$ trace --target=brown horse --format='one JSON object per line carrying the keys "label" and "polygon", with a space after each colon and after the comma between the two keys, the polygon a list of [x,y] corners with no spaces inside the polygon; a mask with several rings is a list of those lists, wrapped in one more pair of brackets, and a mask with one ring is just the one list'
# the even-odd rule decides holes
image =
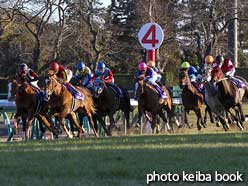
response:
{"label": "brown horse", "polygon": [[34,118],[35,117],[40,121],[44,123],[50,131],[54,134],[56,134],[56,132],[53,126],[48,120],[50,121],[46,114],[48,109],[48,104],[44,103],[42,103],[39,97],[35,88],[25,81],[21,81],[13,79],[11,83],[11,94],[13,98],[15,95],[15,99],[17,111],[14,117],[14,123],[16,127],[17,120],[19,116],[22,118],[23,124],[23,131],[25,134],[25,140],[29,139],[31,123]]}
{"label": "brown horse", "polygon": [[[212,72],[212,79],[216,84],[218,92],[218,97],[220,101],[223,105],[225,107],[226,111],[229,111],[230,109],[234,109],[236,114],[236,116],[234,115],[232,115],[236,121],[238,126],[241,129],[239,130],[244,130],[243,123],[244,120],[245,122],[245,116],[243,112],[242,105],[242,101],[244,94],[245,96],[246,90],[243,88],[237,88],[237,87],[233,82],[232,80],[228,78],[224,78],[224,76],[221,70],[222,69],[217,69]],[[229,112],[230,114],[232,113],[230,112]]]}
{"label": "brown horse", "polygon": [[[163,90],[165,91],[168,98],[164,98],[161,102],[160,97],[153,86],[145,82],[144,81],[144,77],[140,76],[137,80],[138,80],[138,87],[137,91],[138,101],[138,120],[137,122],[140,126],[141,122],[141,118],[145,111],[149,112],[151,115],[151,127],[153,131],[158,133],[159,131],[157,123],[157,116],[158,114],[167,125],[167,127],[168,131],[172,131],[172,117],[174,116],[173,109],[172,100],[170,96],[170,94],[168,90],[165,86],[163,86]],[[176,118],[174,117],[176,123],[180,128],[180,125]],[[165,113],[166,111],[169,119],[168,123],[166,116],[165,118]]]}
{"label": "brown horse", "polygon": [[77,87],[77,88],[83,96],[83,100],[75,99],[74,97],[67,89],[63,84],[57,81],[57,78],[55,74],[47,79],[46,80],[46,90],[49,97],[49,103],[51,110],[51,111],[58,120],[60,124],[63,128],[68,137],[72,137],[69,133],[69,132],[65,125],[65,119],[67,116],[70,120],[70,123],[73,123],[77,128],[79,132],[79,136],[81,136],[83,132],[84,134],[84,129],[80,126],[77,120],[76,113],[77,112],[86,115],[93,130],[95,136],[97,136],[96,130],[95,130],[93,121],[92,116],[95,112],[95,108],[93,102],[90,92],[86,89],[85,88]]}
{"label": "brown horse", "polygon": [[204,128],[206,127],[202,117],[201,108],[204,102],[204,100],[203,95],[199,93],[197,89],[194,87],[190,81],[187,70],[181,69],[180,68],[179,77],[180,86],[183,90],[182,91],[182,100],[184,108],[184,121],[189,127],[190,128],[187,117],[187,112],[188,114],[190,110],[193,110],[195,113],[197,117],[197,126],[198,130],[201,130],[201,124]]}

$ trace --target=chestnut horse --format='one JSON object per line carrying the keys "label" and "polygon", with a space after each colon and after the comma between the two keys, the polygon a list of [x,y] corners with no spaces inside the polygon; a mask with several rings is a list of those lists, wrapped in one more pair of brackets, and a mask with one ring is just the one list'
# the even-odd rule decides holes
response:
{"label": "chestnut horse", "polygon": [[83,96],[83,100],[77,99],[71,94],[63,84],[57,81],[57,78],[55,74],[47,79],[46,80],[46,90],[49,97],[49,104],[51,109],[51,113],[57,118],[60,124],[63,128],[68,137],[72,137],[66,127],[65,123],[65,119],[67,116],[70,120],[70,123],[73,123],[76,127],[79,133],[77,134],[80,136],[84,133],[84,129],[80,126],[77,120],[76,113],[74,112],[77,112],[81,114],[83,114],[88,117],[91,126],[95,136],[97,136],[92,117],[93,114],[95,114],[95,109],[92,98],[90,93],[87,89],[79,87],[76,87],[78,90]]}
{"label": "chestnut horse", "polygon": [[50,121],[46,114],[48,109],[48,104],[41,101],[38,95],[37,90],[24,80],[21,80],[23,81],[13,79],[11,83],[11,96],[16,98],[15,99],[17,111],[14,117],[14,123],[15,127],[17,124],[17,120],[19,116],[22,118],[23,124],[23,130],[25,134],[25,140],[29,139],[30,135],[30,128],[33,120],[35,116],[39,121],[43,122],[46,126],[52,133],[57,135],[57,134],[54,128],[53,124],[49,124],[52,122],[48,122],[48,120]]}
{"label": "chestnut horse", "polygon": [[[141,118],[143,114],[147,111],[151,114],[151,119],[147,118],[150,120],[151,124],[152,131],[158,133],[159,131],[158,125],[156,124],[157,122],[157,116],[158,114],[167,125],[168,132],[173,130],[172,125],[172,118],[174,117],[176,123],[178,127],[181,127],[174,114],[174,109],[169,91],[168,90],[164,85],[163,89],[168,97],[168,98],[163,99],[161,103],[160,101],[160,97],[155,88],[151,85],[145,82],[143,76],[139,76],[141,77],[137,78],[138,84],[137,94],[138,100],[138,120],[137,122],[140,126],[141,122]],[[167,117],[168,115],[169,123],[165,115],[165,112],[167,112]]]}
{"label": "chestnut horse", "polygon": [[190,110],[193,110],[195,113],[197,117],[197,126],[198,130],[201,130],[201,124],[204,128],[206,127],[202,117],[201,109],[204,102],[204,98],[202,94],[198,92],[198,90],[194,87],[190,81],[187,70],[181,69],[180,68],[179,76],[179,80],[180,86],[182,89],[182,100],[184,108],[184,121],[189,127],[190,128],[187,117],[187,112],[188,114]]}

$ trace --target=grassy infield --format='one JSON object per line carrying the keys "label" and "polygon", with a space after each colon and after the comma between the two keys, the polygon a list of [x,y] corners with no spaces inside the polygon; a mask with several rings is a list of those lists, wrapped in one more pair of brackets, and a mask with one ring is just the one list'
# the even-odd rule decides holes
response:
{"label": "grassy infield", "polygon": [[[154,135],[125,137],[98,138],[89,138],[81,140],[76,139],[72,140],[67,139],[63,139],[52,141],[44,141],[0,143],[0,186],[11,185],[30,186],[57,185],[61,186],[66,185],[134,185],[146,185],[146,174],[155,170],[158,173],[179,173],[182,177],[182,171],[189,173],[195,173],[195,171],[199,171],[212,174],[216,171],[223,173],[235,173],[239,171],[244,174],[243,178],[245,181],[241,183],[230,183],[227,185],[247,185],[248,167],[248,132],[221,132],[213,133],[205,130],[204,132],[197,132],[196,129],[192,129],[193,134]],[[210,183],[184,182],[171,183],[168,185],[226,185],[226,183],[218,183],[214,181]],[[167,185],[168,183],[158,183],[150,185]]]}

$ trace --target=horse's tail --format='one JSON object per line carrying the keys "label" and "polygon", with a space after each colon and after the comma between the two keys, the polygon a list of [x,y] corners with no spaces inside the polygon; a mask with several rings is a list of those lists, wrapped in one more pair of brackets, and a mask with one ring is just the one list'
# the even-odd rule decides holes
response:
{"label": "horse's tail", "polygon": [[95,114],[96,112],[96,111],[93,99],[91,94],[89,90],[85,88],[80,87],[80,89],[82,92],[85,98],[85,101],[87,105],[87,108],[90,113]]}
{"label": "horse's tail", "polygon": [[248,83],[246,79],[240,76],[235,75],[236,78],[240,79],[244,82],[245,86],[244,88],[245,92],[245,96],[248,100]]}
{"label": "horse's tail", "polygon": [[128,92],[127,89],[126,89],[122,87],[120,87],[123,93],[124,99],[128,106],[129,113],[130,112],[132,112],[134,108],[131,106],[130,101],[130,97]]}

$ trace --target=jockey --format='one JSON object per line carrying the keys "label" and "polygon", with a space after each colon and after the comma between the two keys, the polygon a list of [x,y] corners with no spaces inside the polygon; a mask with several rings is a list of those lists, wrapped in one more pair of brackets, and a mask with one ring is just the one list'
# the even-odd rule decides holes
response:
{"label": "jockey", "polygon": [[18,76],[19,78],[27,80],[28,83],[34,88],[35,88],[36,91],[38,95],[41,99],[41,101],[47,102],[48,98],[45,93],[43,93],[40,89],[37,84],[38,82],[38,74],[33,71],[32,69],[28,68],[27,64],[23,63],[21,63],[18,67]]}
{"label": "jockey", "polygon": [[56,75],[57,78],[60,83],[64,84],[67,88],[68,89],[75,95],[80,94],[76,88],[69,83],[72,77],[72,71],[68,69],[54,61],[54,62],[51,63],[48,71],[48,75],[52,76],[55,75]]}
{"label": "jockey", "polygon": [[235,68],[232,62],[229,58],[225,58],[227,59],[224,59],[224,61],[221,67],[222,72],[224,73],[226,77],[230,78],[236,85],[238,88],[242,88],[246,86],[245,85],[243,81],[235,77],[234,76],[235,72]]}
{"label": "jockey", "polygon": [[156,73],[157,78],[156,83],[158,83],[161,87],[161,82],[162,76],[159,70],[155,65],[155,62],[153,61],[148,61],[147,63],[147,67],[148,66],[153,69]]}
{"label": "jockey", "polygon": [[208,80],[206,81],[210,81],[211,79],[211,74],[212,70],[215,65],[216,64],[214,59],[212,55],[207,55],[205,58],[204,71],[205,71],[204,75],[205,77],[203,78]]}
{"label": "jockey", "polygon": [[81,61],[81,62],[77,64],[77,68],[75,77],[82,83],[82,86],[86,87],[90,86],[90,80],[92,79],[93,75],[93,73],[92,73],[90,68],[88,67]]}
{"label": "jockey", "polygon": [[[159,94],[161,99],[164,99],[168,97],[164,92],[162,88],[159,86],[157,82],[161,79],[161,75],[154,71],[151,67],[146,65],[146,63],[142,61],[142,62],[139,63],[138,67],[138,71],[136,73],[136,78],[139,78],[142,74],[144,77],[144,81],[149,83],[151,85],[157,90]],[[138,86],[138,84],[135,84],[135,99],[137,99],[136,94]]]}
{"label": "jockey", "polygon": [[189,64],[190,63],[186,61],[181,64],[181,69],[187,70],[189,77],[191,82],[194,82],[196,79],[197,74],[198,76],[198,72],[195,67]]}
{"label": "jockey", "polygon": [[27,80],[27,81],[30,85],[36,89],[40,90],[40,89],[37,84],[38,78],[37,72],[36,74],[32,69],[31,69],[26,65],[28,64],[22,63],[18,66],[18,76],[20,79],[24,79]]}
{"label": "jockey", "polygon": [[58,64],[58,63],[54,61],[50,64],[49,71],[48,70],[49,75],[56,75],[59,81],[63,83],[69,83],[72,77],[72,74],[71,70],[67,69],[63,66]]}
{"label": "jockey", "polygon": [[221,67],[224,61],[224,57],[221,55],[217,55],[215,59],[216,64],[220,66]]}
{"label": "jockey", "polygon": [[196,79],[194,83],[192,84],[197,88],[198,92],[199,92],[203,94],[204,94],[204,90],[203,79],[201,74],[198,74],[196,77]]}
{"label": "jockey", "polygon": [[106,66],[104,62],[102,61],[98,63],[97,68],[97,69],[94,74],[91,80],[92,81],[93,81],[98,78],[99,78],[105,82],[107,86],[108,86],[114,90],[117,94],[119,97],[123,97],[124,96],[122,90],[114,83],[114,79],[112,71],[108,68]]}
{"label": "jockey", "polygon": [[225,58],[227,59],[224,59],[224,61],[221,67],[222,72],[227,76],[233,77],[235,72],[235,68],[232,62],[229,58]]}

